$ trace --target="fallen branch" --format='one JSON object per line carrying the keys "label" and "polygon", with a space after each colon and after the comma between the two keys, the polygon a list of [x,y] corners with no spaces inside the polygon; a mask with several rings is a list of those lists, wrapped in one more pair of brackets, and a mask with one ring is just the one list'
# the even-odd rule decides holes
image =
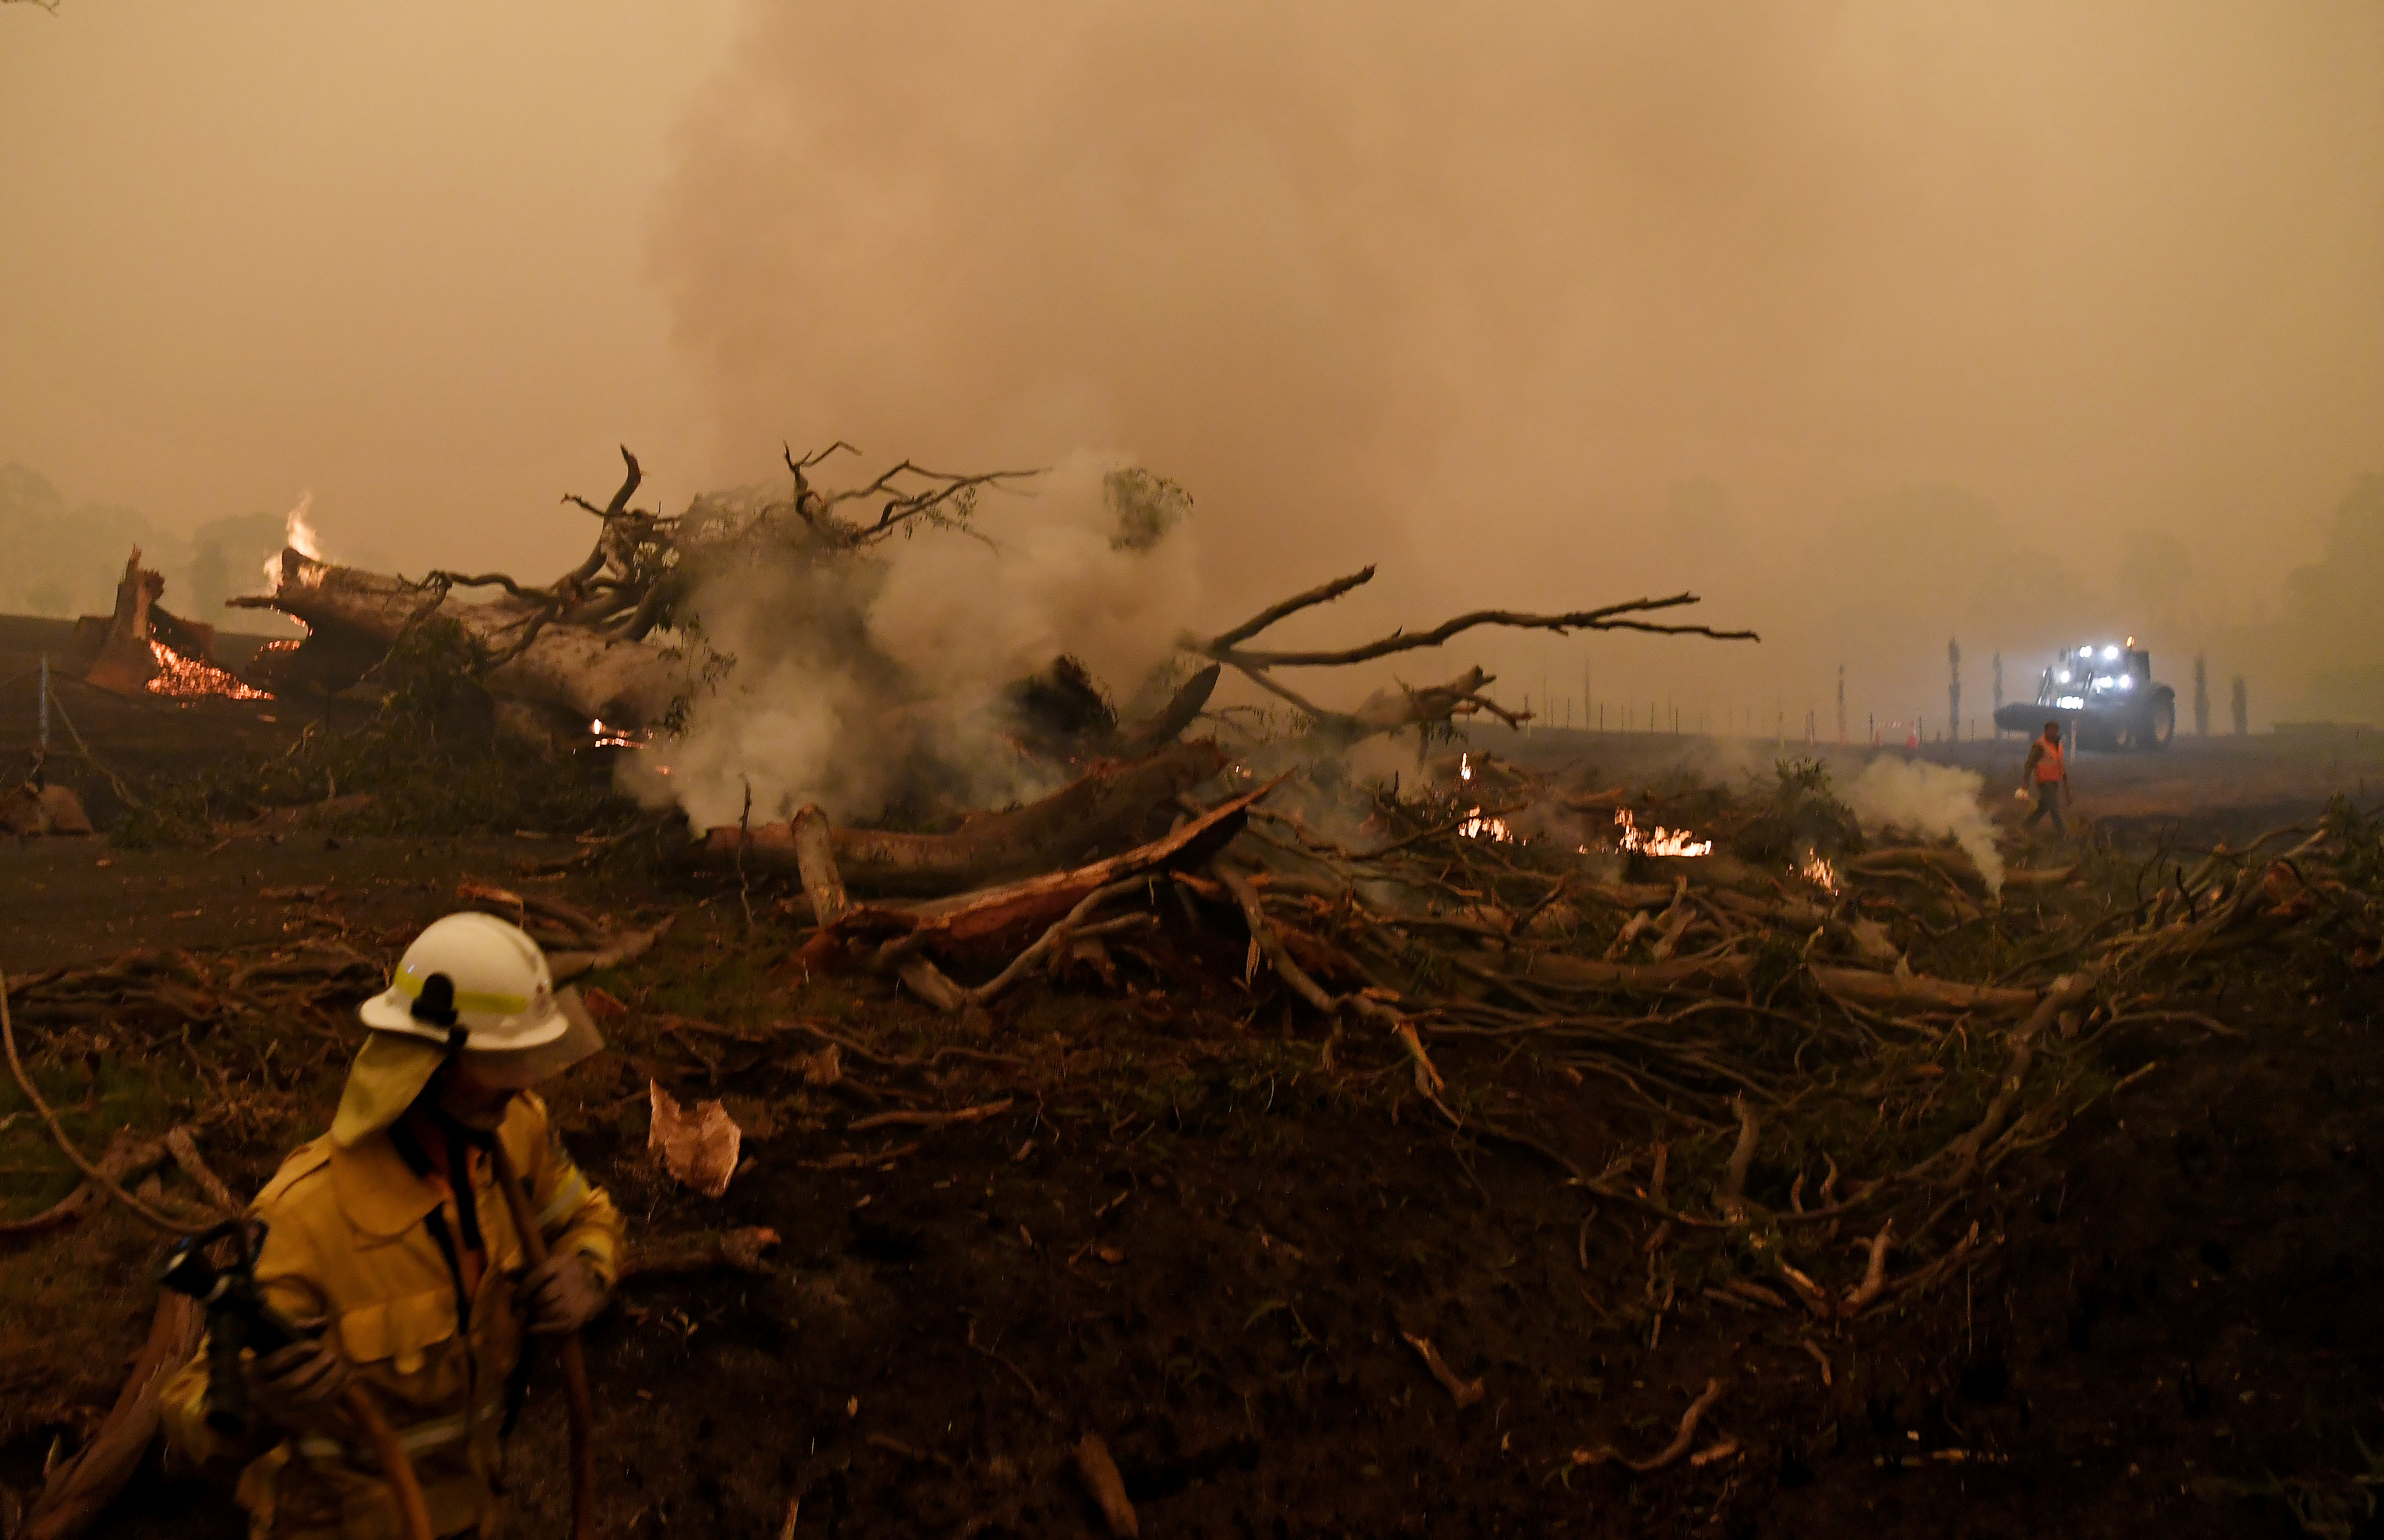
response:
{"label": "fallen branch", "polygon": [[1253,942],[1287,985],[1313,1008],[1328,1018],[1338,1014],[1341,1001],[1325,992],[1290,954],[1275,926],[1269,921],[1247,876],[1221,859],[1210,863],[1209,873],[1229,891],[1240,908]]}
{"label": "fallen branch", "polygon": [[899,1111],[875,1114],[857,1120],[847,1126],[847,1133],[857,1133],[886,1126],[900,1126],[934,1129],[983,1121],[1008,1112],[1014,1103],[1014,1098],[1006,1098],[1000,1100],[950,1112]]}
{"label": "fallen branch", "polygon": [[1099,905],[1142,887],[1140,879],[1130,879],[1100,888],[1082,900],[992,979],[966,992],[968,1001],[981,1005],[991,1001],[1047,958],[1061,952],[1079,933],[1086,917]]}
{"label": "fallen branch", "polygon": [[145,1457],[161,1425],[160,1396],[165,1383],[196,1354],[205,1317],[198,1302],[171,1290],[160,1290],[148,1337],[110,1410],[94,1435],[74,1458],[53,1472],[25,1519],[21,1540],[70,1540],[92,1530]]}
{"label": "fallen branch", "polygon": [[764,1227],[743,1227],[662,1245],[639,1245],[629,1248],[619,1273],[618,1283],[663,1277],[682,1277],[724,1271],[766,1276],[772,1270],[763,1253],[780,1243],[777,1232]]}
{"label": "fallen branch", "polygon": [[183,1223],[158,1212],[130,1195],[118,1183],[86,1160],[68,1139],[57,1119],[34,1088],[20,1062],[8,1009],[8,987],[5,972],[0,972],[0,1043],[5,1043],[8,1064],[21,1092],[44,1121],[57,1147],[93,1186],[153,1225],[172,1235],[188,1236],[202,1234],[210,1225]]}
{"label": "fallen branch", "polygon": [[1514,977],[1533,985],[1558,989],[1628,992],[1664,992],[1695,986],[1745,982],[1753,966],[1747,956],[1727,953],[1643,964],[1613,962],[1547,952],[1531,958]]}
{"label": "fallen branch", "polygon": [[2061,978],[2043,995],[2029,1020],[2010,1035],[2011,1059],[2004,1082],[1978,1124],[1953,1142],[1944,1152],[1954,1158],[1955,1169],[1943,1184],[1949,1188],[1963,1186],[1976,1172],[1980,1150],[1999,1130],[2019,1095],[2031,1063],[2035,1039],[2066,1011],[2081,1005],[2094,994],[2100,981],[2099,970],[2088,970]]}
{"label": "fallen branch", "polygon": [[1077,1444],[1074,1457],[1076,1470],[1100,1509],[1111,1535],[1121,1540],[1128,1540],[1139,1534],[1138,1519],[1125,1492],[1123,1481],[1104,1442],[1097,1434],[1086,1433]]}
{"label": "fallen branch", "polygon": [[1744,1189],[1756,1153],[1760,1124],[1742,1095],[1733,1098],[1732,1107],[1740,1122],[1740,1134],[1728,1163],[1720,1202],[1723,1212],[1734,1221],[1745,1216]]}
{"label": "fallen branch", "polygon": [[1879,1298],[1885,1285],[1885,1264],[1894,1222],[1890,1218],[1869,1244],[1869,1256],[1864,1279],[1848,1292],[1836,1308],[1840,1319],[1851,1320]]}
{"label": "fallen branch", "polygon": [[164,1140],[165,1147],[183,1172],[196,1184],[220,1213],[227,1217],[239,1213],[242,1207],[233,1197],[230,1190],[206,1164],[198,1150],[192,1131],[186,1126],[179,1125],[169,1130]]}
{"label": "fallen branch", "polygon": [[1695,1398],[1684,1413],[1674,1439],[1661,1451],[1647,1459],[1630,1459],[1609,1446],[1573,1450],[1571,1459],[1575,1468],[1618,1461],[1639,1474],[1652,1473],[1675,1462],[1688,1450],[1701,1418],[1721,1394],[1721,1381],[1710,1378],[1701,1395]]}
{"label": "fallen branch", "polygon": [[1840,1000],[1882,1011],[1907,1009],[1950,1012],[2020,1012],[2038,1003],[2039,991],[1966,984],[1907,973],[1889,974],[1812,963],[1808,971],[1823,991]]}
{"label": "fallen branch", "polygon": [[[80,1220],[98,1202],[101,1193],[98,1187],[87,1179],[46,1211],[21,1220],[0,1222],[0,1238],[21,1238],[62,1228]],[[113,1181],[155,1165],[164,1153],[163,1141],[136,1142],[128,1130],[118,1130],[98,1165],[102,1174]]]}
{"label": "fallen branch", "polygon": [[600,970],[619,966],[643,955],[670,930],[676,916],[666,916],[649,929],[623,933],[612,945],[599,950],[558,951],[547,953],[551,976],[558,985]]}
{"label": "fallen branch", "polygon": [[1401,1335],[1420,1355],[1434,1376],[1451,1395],[1460,1410],[1484,1399],[1485,1391],[1483,1380],[1478,1378],[1469,1381],[1459,1378],[1447,1364],[1436,1348],[1429,1339],[1402,1331]]}

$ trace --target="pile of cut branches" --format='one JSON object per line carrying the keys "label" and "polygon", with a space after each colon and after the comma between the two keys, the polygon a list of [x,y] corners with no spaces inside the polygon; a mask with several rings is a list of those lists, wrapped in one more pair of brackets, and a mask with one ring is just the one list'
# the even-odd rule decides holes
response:
{"label": "pile of cut branches", "polygon": [[[2318,821],[2173,869],[2138,903],[2117,862],[2085,850],[2062,867],[2010,870],[1998,891],[1952,841],[1868,845],[1816,765],[1782,765],[1773,784],[1672,799],[1535,777],[1468,756],[1459,778],[1400,793],[1310,770],[1179,795],[1173,828],[1108,859],[923,900],[851,899],[838,861],[866,844],[807,811],[778,846],[804,888],[781,910],[809,922],[796,957],[805,967],[882,973],[942,1012],[969,1013],[1037,976],[1128,995],[1215,964],[1220,937],[1242,947],[1235,987],[1313,1024],[1326,1071],[1385,1053],[1453,1132],[1533,1150],[1599,1203],[1648,1219],[1664,1270],[1750,1301],[1842,1323],[1937,1282],[1998,1240],[1992,1229],[1943,1230],[1984,1178],[2127,1083],[2100,1068],[2098,1043],[2237,1032],[2188,1000],[2198,972],[2249,950],[2316,946],[2354,968],[2376,965],[2378,825],[2341,801]],[[1647,1142],[1592,1170],[1577,1136],[1512,1123],[1442,1069],[1448,1044],[1525,1052],[1567,1079],[1606,1083],[1646,1119]],[[1721,845],[1698,856],[1650,855],[1643,832],[1693,806]],[[1771,852],[1782,826],[1819,836],[1788,862],[1732,855],[1732,837]],[[1849,1265],[1839,1235],[1851,1227],[1866,1240]]]}

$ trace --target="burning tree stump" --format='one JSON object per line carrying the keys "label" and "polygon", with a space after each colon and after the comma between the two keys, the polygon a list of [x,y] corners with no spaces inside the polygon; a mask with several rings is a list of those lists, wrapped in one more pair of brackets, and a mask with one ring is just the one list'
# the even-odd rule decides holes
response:
{"label": "burning tree stump", "polygon": [[137,547],[130,552],[110,616],[83,616],[77,622],[72,647],[85,683],[135,699],[144,694],[220,694],[237,697],[261,695],[216,664],[214,656],[215,627],[174,615],[158,604],[166,584],[160,574],[140,567],[141,553]]}

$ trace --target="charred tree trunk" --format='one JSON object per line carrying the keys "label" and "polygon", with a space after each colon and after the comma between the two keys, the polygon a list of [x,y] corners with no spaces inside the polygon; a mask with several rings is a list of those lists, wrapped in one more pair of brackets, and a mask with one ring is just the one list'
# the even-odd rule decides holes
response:
{"label": "charred tree trunk", "polygon": [[640,728],[659,724],[691,683],[682,659],[663,649],[567,624],[544,624],[547,606],[538,599],[505,595],[481,602],[465,602],[441,586],[326,564],[285,549],[275,593],[234,599],[235,606],[278,610],[301,620],[314,634],[277,666],[288,670],[306,670],[311,650],[338,653],[340,664],[362,658],[357,673],[383,655],[409,627],[434,617],[452,622],[498,661],[483,679],[490,693],[551,707],[578,717]]}

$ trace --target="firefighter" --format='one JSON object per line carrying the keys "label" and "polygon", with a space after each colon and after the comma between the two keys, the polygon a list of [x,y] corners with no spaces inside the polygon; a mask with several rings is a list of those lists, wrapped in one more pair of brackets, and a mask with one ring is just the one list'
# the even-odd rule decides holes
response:
{"label": "firefighter", "polygon": [[2067,835],[2062,807],[2072,800],[2058,720],[2046,722],[2041,737],[2031,743],[2022,768],[2022,792],[2033,789],[2037,805],[2022,821],[2023,829],[2032,833],[2039,821],[2049,814],[2057,834]]}
{"label": "firefighter", "polygon": [[[556,993],[543,954],[518,927],[469,912],[435,921],[407,949],[389,987],[359,1009],[367,1031],[328,1134],[296,1149],[250,1208],[265,1227],[255,1276],[263,1300],[321,1335],[242,1364],[250,1403],[266,1425],[239,1447],[205,1424],[206,1349],[170,1381],[162,1400],[170,1459],[179,1468],[246,1458],[236,1495],[251,1517],[251,1540],[381,1540],[403,1533],[395,1499],[339,1401],[350,1384],[361,1385],[411,1456],[436,1535],[491,1540],[505,1527],[503,1440],[524,1395],[524,1335],[573,1332],[602,1310],[615,1276],[624,1227],[613,1203],[573,1165],[532,1087],[602,1047],[575,992]],[[533,1270],[492,1174],[490,1149],[501,1142],[550,1246],[550,1261]]]}

